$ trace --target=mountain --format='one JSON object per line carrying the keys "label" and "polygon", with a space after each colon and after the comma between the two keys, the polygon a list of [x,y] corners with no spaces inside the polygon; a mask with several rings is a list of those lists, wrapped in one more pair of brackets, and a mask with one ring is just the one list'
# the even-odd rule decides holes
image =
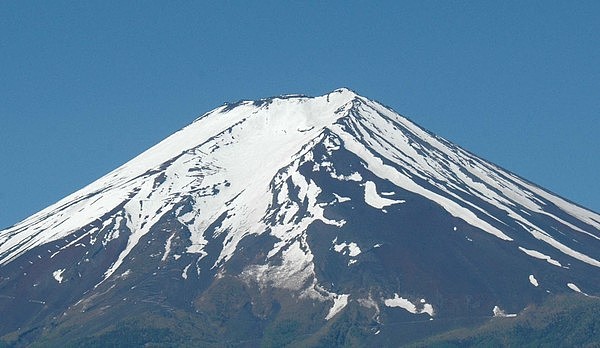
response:
{"label": "mountain", "polygon": [[6,345],[108,346],[112,345],[247,346],[365,346],[394,346],[412,342],[456,328],[486,323],[501,316],[507,321],[561,294],[592,301],[600,294],[600,215],[559,197],[423,129],[391,109],[344,88],[319,97],[291,95],[225,104],[207,113],[147,151],[93,183],[0,233],[0,335]]}

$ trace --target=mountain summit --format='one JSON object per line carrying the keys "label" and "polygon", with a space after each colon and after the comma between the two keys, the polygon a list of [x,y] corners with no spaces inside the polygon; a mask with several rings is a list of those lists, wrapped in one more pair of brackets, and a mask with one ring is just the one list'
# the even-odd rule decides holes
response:
{"label": "mountain summit", "polygon": [[203,345],[301,345],[362,344],[395,345],[402,336],[405,342],[467,323],[480,322],[492,317],[519,315],[525,308],[560,293],[600,294],[600,215],[559,197],[427,131],[383,105],[343,88],[319,97],[294,95],[231,103],[212,110],[142,154],[93,183],[10,228],[0,231],[0,311],[15,314],[0,318],[0,336],[19,346],[35,341],[85,344],[104,336],[155,331],[181,338]]}

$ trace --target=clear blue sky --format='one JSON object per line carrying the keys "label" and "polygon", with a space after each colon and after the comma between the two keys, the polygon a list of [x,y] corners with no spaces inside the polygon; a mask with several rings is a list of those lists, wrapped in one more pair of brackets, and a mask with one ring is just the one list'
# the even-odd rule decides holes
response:
{"label": "clear blue sky", "polygon": [[97,179],[185,125],[199,115],[227,101],[293,93],[320,95],[343,85],[384,103],[426,128],[538,184],[594,210],[600,212],[600,1],[328,1],[203,1],[34,1],[4,0],[0,2],[0,227],[7,227]]}

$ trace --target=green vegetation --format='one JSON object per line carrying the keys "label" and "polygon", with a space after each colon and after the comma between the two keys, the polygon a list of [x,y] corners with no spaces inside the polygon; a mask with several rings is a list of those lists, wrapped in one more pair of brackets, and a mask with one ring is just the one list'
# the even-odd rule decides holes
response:
{"label": "green vegetation", "polygon": [[177,337],[170,329],[152,328],[139,328],[134,326],[126,325],[117,329],[98,336],[83,338],[74,342],[71,346],[76,347],[88,347],[93,348],[116,347],[156,347],[180,345],[183,343],[180,337]]}
{"label": "green vegetation", "polygon": [[[217,305],[207,312],[191,313],[184,311],[155,311],[133,314],[129,317],[124,313],[124,318],[103,326],[86,324],[59,328],[45,333],[31,347],[61,346],[67,347],[258,347],[349,347],[405,345],[409,341],[432,334],[424,331],[412,338],[406,335],[424,329],[420,326],[399,327],[378,336],[374,336],[374,330],[378,330],[376,323],[372,322],[372,313],[365,312],[363,308],[351,302],[344,311],[325,323],[322,322],[321,310],[302,302],[284,304],[285,311],[274,310],[268,318],[259,319],[253,316],[242,287],[234,287],[234,291],[226,292],[216,291],[199,301]],[[413,343],[413,347],[582,347],[600,347],[600,299],[575,295],[552,297],[541,305],[528,307],[515,318],[494,318],[479,326],[457,329]],[[28,345],[12,338],[10,342],[0,342],[0,348]],[[237,314],[232,311],[221,311],[229,300],[237,310]],[[382,329],[386,329],[385,320]]]}
{"label": "green vegetation", "polygon": [[315,346],[322,347],[357,347],[364,346],[367,341],[372,337],[372,333],[369,333],[368,328],[364,325],[370,321],[361,315],[361,312],[355,308],[349,307],[347,312],[343,313],[331,323],[330,327],[328,327],[323,336]]}
{"label": "green vegetation", "polygon": [[292,342],[297,338],[300,325],[297,321],[288,319],[271,326],[265,331],[263,340],[261,345],[264,347],[282,347],[288,345]]}
{"label": "green vegetation", "polygon": [[472,329],[459,329],[419,342],[415,347],[469,347],[473,346],[498,347],[600,347],[600,299],[578,295],[552,297],[541,306],[529,307],[516,318],[495,318],[482,326]]}

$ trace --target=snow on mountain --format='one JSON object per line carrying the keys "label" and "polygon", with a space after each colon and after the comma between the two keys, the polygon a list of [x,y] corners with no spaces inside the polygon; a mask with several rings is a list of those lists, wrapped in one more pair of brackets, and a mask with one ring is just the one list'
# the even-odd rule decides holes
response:
{"label": "snow on mountain", "polygon": [[[129,162],[90,185],[36,214],[2,233],[0,244],[1,263],[5,263],[30,248],[62,238],[111,212],[124,203],[123,215],[129,228],[135,231],[123,256],[150,227],[184,195],[190,194],[196,197],[204,197],[216,190],[224,192],[196,203],[206,221],[221,214],[226,202],[241,194],[236,200],[242,206],[269,191],[268,185],[276,170],[284,166],[303,145],[317,136],[325,126],[335,121],[337,108],[354,98],[352,92],[346,90],[313,100],[304,98],[275,99],[258,106],[253,101],[242,102],[234,108],[227,105],[207,113],[191,124]],[[194,243],[189,252],[200,252],[202,243],[201,224],[192,237]]]}
{"label": "snow on mountain", "polygon": [[[135,262],[155,257],[159,261],[152,276],[156,276],[165,264],[173,263],[178,282],[192,282],[196,279],[221,279],[230,274],[249,284],[297,293],[300,299],[310,299],[329,304],[321,319],[329,321],[354,303],[373,311],[376,323],[384,311],[399,308],[412,315],[428,314],[428,320],[459,310],[479,310],[479,301],[491,307],[481,311],[489,313],[497,303],[514,309],[525,304],[538,287],[544,293],[565,288],[564,283],[583,285],[569,288],[592,294],[600,292],[600,284],[582,276],[600,267],[600,215],[559,197],[423,129],[387,107],[342,88],[317,98],[295,95],[226,104],[198,118],[194,122],[102,178],[10,228],[0,231],[0,267],[6,270],[19,262],[11,276],[0,276],[0,283],[23,280],[40,259],[46,263],[53,286],[70,286],[70,279],[88,277],[96,290],[110,279],[111,287],[75,303],[81,307],[117,286],[116,280],[135,279]],[[502,268],[518,267],[525,280],[516,287],[508,277],[512,270]],[[524,299],[501,298],[499,294],[520,292],[529,290]],[[448,303],[448,298],[460,292],[465,302]],[[104,255],[90,268],[82,267],[97,255]],[[464,279],[447,274],[465,269]],[[484,292],[490,296],[474,301],[470,299]],[[76,290],[86,294],[94,289],[84,288]],[[361,281],[348,281],[362,273]]]}
{"label": "snow on mountain", "polygon": [[[126,247],[105,276],[110,276],[140,239],[161,217],[187,195],[194,197],[194,216],[179,218],[193,230],[189,252],[202,254],[205,241],[202,231],[216,218],[227,212],[226,225],[221,229],[234,231],[218,261],[226,260],[235,249],[236,244],[244,235],[264,232],[260,222],[269,204],[269,186],[277,171],[310,151],[310,145],[327,137],[334,144],[341,144],[364,161],[366,170],[403,188],[434,201],[451,214],[486,232],[508,241],[514,239],[495,226],[503,223],[464,197],[469,194],[501,210],[537,239],[552,246],[559,252],[600,268],[600,261],[563,244],[535,224],[530,212],[549,216],[560,226],[567,226],[589,237],[600,240],[589,228],[600,229],[600,216],[553,195],[423,130],[408,120],[377,103],[358,96],[348,89],[341,89],[320,97],[283,97],[255,102],[245,101],[215,109],[124,165],[88,186],[25,220],[0,234],[0,263],[5,264],[29,249],[68,236],[93,221],[114,213],[104,224],[114,224],[115,230],[124,223],[132,232]],[[400,202],[377,196],[372,182],[365,181],[365,200],[376,208]],[[543,208],[550,204],[590,225],[580,227],[562,219]],[[307,191],[300,196],[315,195],[319,189],[310,183],[300,183]],[[285,204],[285,197],[281,197],[280,204]]]}

